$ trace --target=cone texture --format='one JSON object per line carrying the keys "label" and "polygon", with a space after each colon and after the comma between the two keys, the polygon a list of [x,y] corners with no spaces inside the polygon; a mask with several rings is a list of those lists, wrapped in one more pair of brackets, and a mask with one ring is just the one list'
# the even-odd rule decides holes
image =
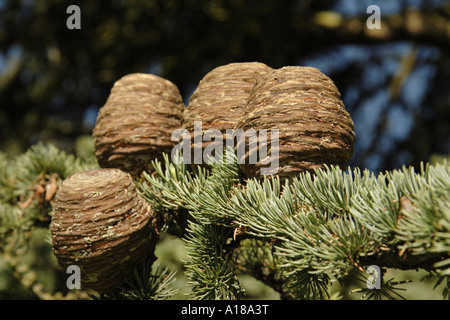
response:
{"label": "cone texture", "polygon": [[50,228],[54,252],[60,265],[65,268],[71,265],[77,265],[81,270],[81,279],[82,287],[92,288],[100,291],[113,287],[122,281],[124,277],[132,272],[136,264],[142,261],[153,252],[157,239],[157,235],[153,224],[154,214],[151,208],[137,192],[131,176],[118,169],[99,169],[77,173],[64,180],[58,190],[55,200]]}
{"label": "cone texture", "polygon": [[[278,176],[283,177],[297,176],[300,172],[308,171],[328,165],[339,165],[342,169],[346,168],[353,153],[354,135],[354,127],[352,119],[345,108],[338,90],[332,80],[317,69],[308,67],[287,66],[273,71],[260,78],[250,93],[244,113],[237,123],[236,127],[245,130],[252,128],[256,130],[267,129],[269,134],[270,130],[277,129],[279,133]],[[255,164],[249,164],[249,157],[252,152],[258,152],[258,149],[249,150],[247,142],[245,157],[240,166],[248,178],[260,176],[262,167],[266,166],[259,161]],[[267,154],[271,156],[270,137],[268,139],[269,146]]]}
{"label": "cone texture", "polygon": [[118,168],[137,177],[143,170],[152,171],[151,161],[155,159],[163,160],[162,152],[170,153],[174,145],[171,139],[172,132],[180,127],[184,106],[179,90],[172,82],[154,75],[148,74],[135,73],[123,77],[115,83],[105,105],[99,111],[96,125],[93,132],[95,152],[99,165],[104,168]]}
{"label": "cone texture", "polygon": [[[263,63],[255,62],[244,62],[242,63],[233,63],[217,67],[205,75],[190,98],[189,103],[184,112],[182,126],[190,132],[192,141],[191,145],[194,147],[201,147],[197,144],[194,144],[194,137],[200,134],[203,136],[206,131],[210,129],[217,129],[222,133],[223,145],[225,145],[225,140],[232,138],[226,135],[226,129],[233,130],[245,107],[250,93],[258,78],[263,75],[273,70]],[[201,121],[201,131],[197,129],[194,136],[194,122]],[[207,146],[215,142],[213,137],[212,142],[206,141],[200,143],[202,150]],[[199,141],[205,140],[200,137]]]}

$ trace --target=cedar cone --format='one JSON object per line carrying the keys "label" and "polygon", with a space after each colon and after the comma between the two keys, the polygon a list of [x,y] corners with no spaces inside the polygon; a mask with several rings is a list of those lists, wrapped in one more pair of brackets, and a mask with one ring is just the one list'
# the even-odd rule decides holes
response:
{"label": "cedar cone", "polygon": [[[260,79],[254,87],[249,97],[246,108],[236,127],[245,130],[252,128],[256,130],[267,129],[269,136],[267,140],[268,146],[267,155],[271,156],[270,143],[270,129],[279,129],[279,165],[277,175],[283,179],[295,176],[302,172],[324,167],[324,164],[341,166],[345,170],[353,153],[354,135],[354,124],[343,103],[339,92],[332,80],[317,69],[310,67],[287,66],[273,71]],[[251,153],[257,150],[248,150],[249,143],[246,138],[244,160],[240,160],[240,167],[248,178],[261,176],[261,169],[269,166],[261,164],[259,157],[256,164],[250,164],[248,160]]]}
{"label": "cedar cone", "polygon": [[[233,130],[237,121],[239,120],[246,105],[249,94],[256,82],[257,78],[273,70],[263,63],[255,62],[244,62],[242,63],[232,63],[217,67],[205,75],[190,98],[189,103],[184,112],[182,127],[190,132],[191,136],[191,147],[195,146],[193,142],[194,136],[194,121],[202,121],[202,127],[201,134],[203,135],[207,129],[217,129],[222,133],[223,145],[224,151],[226,146],[226,139],[231,139],[232,137],[226,134],[226,129]],[[214,143],[214,137],[211,142],[202,142],[202,151],[209,145]],[[204,163],[206,159],[201,159],[201,164],[205,167],[209,167]],[[190,160],[194,163],[193,155]]]}
{"label": "cedar cone", "polygon": [[116,81],[105,104],[99,111],[96,125],[93,131],[93,137],[96,157],[100,166],[104,168],[119,168],[135,177],[139,176],[144,170],[152,171],[151,161],[157,159],[163,162],[162,152],[170,153],[175,144],[171,139],[172,131],[180,127],[184,105],[179,91],[175,84],[167,80],[154,75],[136,73],[127,75]]}
{"label": "cedar cone", "polygon": [[99,169],[76,173],[64,180],[58,190],[55,199],[50,227],[53,251],[60,265],[65,269],[71,265],[77,265],[81,271],[81,282],[83,287],[90,288],[100,291],[106,290],[120,283],[125,276],[129,275],[137,264],[152,255],[158,238],[155,226],[155,215],[152,209],[138,193],[130,175],[118,169]]}

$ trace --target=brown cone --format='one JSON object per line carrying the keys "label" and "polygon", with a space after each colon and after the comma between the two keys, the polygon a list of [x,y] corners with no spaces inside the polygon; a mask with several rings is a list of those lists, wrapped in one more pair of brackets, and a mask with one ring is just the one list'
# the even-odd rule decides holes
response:
{"label": "brown cone", "polygon": [[96,125],[93,132],[95,152],[99,165],[104,168],[118,168],[129,173],[134,177],[139,176],[144,170],[148,171],[152,170],[151,160],[157,159],[163,161],[162,153],[170,153],[175,144],[171,139],[172,132],[180,127],[184,105],[178,89],[172,82],[154,75],[149,74],[135,73],[123,77],[115,83],[105,104],[99,111]]}
{"label": "brown cone", "polygon": [[[279,165],[277,175],[281,177],[289,177],[296,176],[302,172],[324,167],[324,164],[337,165],[345,170],[353,153],[354,135],[354,127],[352,119],[345,108],[338,90],[332,80],[317,69],[310,67],[287,66],[273,71],[260,79],[250,94],[245,111],[236,125],[236,129],[248,130],[252,128],[257,131],[261,129],[274,130],[279,130]],[[262,168],[267,167],[259,161],[255,164],[248,163],[250,154],[260,150],[248,150],[248,142],[246,142],[246,149],[245,158],[240,166],[248,178],[260,177]],[[267,154],[271,156],[270,137],[268,139],[269,147]]]}
{"label": "brown cone", "polygon": [[[182,126],[190,132],[192,141],[191,146],[194,147],[194,121],[201,121],[202,125],[201,135],[210,129],[217,129],[222,133],[223,147],[225,150],[226,139],[232,138],[226,135],[226,129],[233,130],[245,107],[251,90],[259,77],[273,70],[263,63],[255,62],[244,62],[242,63],[232,63],[217,67],[205,75],[190,98],[189,103],[184,112]],[[201,142],[202,151],[206,147],[214,142],[214,137],[212,142]],[[206,159],[201,159],[203,166]],[[199,141],[203,140],[201,136]]]}
{"label": "brown cone", "polygon": [[54,203],[50,228],[53,251],[60,265],[64,268],[73,265],[80,267],[82,288],[91,288],[101,291],[113,287],[121,282],[123,278],[131,273],[136,265],[152,254],[158,238],[155,226],[153,210],[138,193],[131,176],[118,169],[99,169],[76,173],[63,181],[57,192]]}

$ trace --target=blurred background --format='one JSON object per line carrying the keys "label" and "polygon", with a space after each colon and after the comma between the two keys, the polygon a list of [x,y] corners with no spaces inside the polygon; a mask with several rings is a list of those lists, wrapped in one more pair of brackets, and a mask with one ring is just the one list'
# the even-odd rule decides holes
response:
{"label": "blurred background", "polygon": [[[127,74],[137,72],[156,74],[177,84],[186,104],[201,78],[215,67],[233,62],[260,61],[274,68],[290,65],[314,66],[333,79],[342,95],[345,106],[354,120],[356,137],[354,154],[350,166],[370,169],[375,172],[399,168],[403,165],[419,166],[421,162],[434,162],[450,153],[450,2],[443,0],[401,0],[397,1],[327,0],[322,1],[224,0],[160,0],[114,0],[106,2],[94,1],[30,0],[0,0],[0,150],[12,157],[21,153],[40,141],[50,143],[67,152],[74,152],[77,140],[91,135],[99,108],[104,104],[115,81]],[[65,23],[70,16],[65,10],[72,4],[78,5],[81,11],[81,29],[69,30]],[[366,23],[373,12],[366,13],[370,4],[380,7],[381,29],[369,29]]]}

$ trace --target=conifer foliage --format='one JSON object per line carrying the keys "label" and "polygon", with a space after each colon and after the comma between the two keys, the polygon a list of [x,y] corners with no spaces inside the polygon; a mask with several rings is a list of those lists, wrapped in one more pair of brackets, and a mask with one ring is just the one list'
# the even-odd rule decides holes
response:
{"label": "conifer foliage", "polygon": [[282,297],[299,299],[320,298],[327,297],[327,288],[331,278],[343,279],[354,270],[364,271],[371,265],[387,268],[412,269],[422,268],[440,277],[439,282],[447,279],[450,271],[449,244],[450,167],[447,162],[433,166],[425,165],[418,174],[410,167],[376,176],[367,170],[358,169],[343,171],[337,167],[316,170],[314,174],[304,173],[282,185],[278,178],[259,180],[252,179],[242,183],[239,179],[240,173],[237,164],[213,166],[211,174],[207,176],[187,171],[184,164],[172,164],[167,159],[165,171],[160,164],[156,166],[158,175],[147,175],[139,187],[144,197],[151,203],[159,204],[167,212],[185,209],[192,213],[187,229],[186,244],[190,259],[187,263],[187,274],[193,288],[192,297],[221,299],[238,297],[243,292],[234,274],[237,269],[245,270],[279,291]]}

